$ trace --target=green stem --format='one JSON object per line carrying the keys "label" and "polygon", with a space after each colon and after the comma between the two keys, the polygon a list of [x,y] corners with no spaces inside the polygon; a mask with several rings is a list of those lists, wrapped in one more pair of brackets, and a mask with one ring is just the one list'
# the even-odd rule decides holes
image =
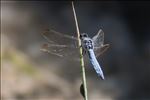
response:
{"label": "green stem", "polygon": [[80,62],[82,70],[82,79],[84,88],[85,100],[88,100],[87,90],[87,86],[86,79],[85,70],[84,61],[82,53],[83,51],[82,50],[80,36],[79,28],[78,24],[75,10],[74,5],[72,0],[72,7],[74,15],[76,27],[78,39],[78,47],[80,47],[80,51],[79,49],[80,53]]}

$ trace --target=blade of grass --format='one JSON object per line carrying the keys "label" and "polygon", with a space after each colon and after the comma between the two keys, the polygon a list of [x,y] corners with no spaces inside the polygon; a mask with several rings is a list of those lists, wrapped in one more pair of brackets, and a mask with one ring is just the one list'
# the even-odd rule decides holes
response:
{"label": "blade of grass", "polygon": [[84,61],[82,53],[82,49],[81,44],[80,35],[78,23],[75,10],[73,0],[72,2],[72,7],[74,15],[76,27],[77,34],[78,40],[78,45],[80,48],[79,52],[80,50],[80,62],[82,70],[82,78],[84,89],[85,98],[83,99],[88,100],[87,87],[86,79],[85,70]]}

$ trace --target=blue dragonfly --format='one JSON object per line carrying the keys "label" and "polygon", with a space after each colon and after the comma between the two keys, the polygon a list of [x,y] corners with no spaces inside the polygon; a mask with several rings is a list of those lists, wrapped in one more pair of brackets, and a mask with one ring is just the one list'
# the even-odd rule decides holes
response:
{"label": "blue dragonfly", "polygon": [[[74,36],[67,35],[56,31],[52,29],[47,29],[46,31],[42,33],[42,36],[46,39],[48,43],[44,43],[42,46],[41,50],[50,54],[65,58],[65,57],[71,59],[72,56],[75,60],[79,59],[79,48],[77,44],[78,42],[77,38]],[[81,41],[81,45],[83,49],[83,54],[84,58],[88,58],[91,64],[95,70],[98,76],[99,76],[103,79],[104,79],[104,75],[100,65],[97,60],[96,58],[100,56],[102,54],[109,48],[109,44],[104,44],[104,32],[100,29],[96,35],[91,38],[86,33],[82,33],[80,36]]]}

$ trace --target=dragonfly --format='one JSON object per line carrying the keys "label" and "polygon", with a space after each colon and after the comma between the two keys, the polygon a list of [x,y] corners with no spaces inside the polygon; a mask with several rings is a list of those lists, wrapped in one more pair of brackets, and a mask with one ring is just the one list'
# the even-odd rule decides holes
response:
{"label": "dragonfly", "polygon": [[47,43],[44,43],[42,46],[41,50],[50,54],[55,55],[59,57],[65,58],[65,57],[70,59],[72,58],[77,59],[81,58],[79,56],[79,48],[82,47],[83,51],[83,54],[84,58],[88,58],[91,64],[95,70],[98,76],[100,76],[104,81],[104,75],[101,67],[97,60],[97,56],[98,57],[102,54],[109,48],[109,44],[104,44],[104,33],[101,28],[96,35],[91,38],[89,37],[87,33],[81,33],[80,37],[81,41],[81,45],[82,46],[78,46],[78,41],[77,37],[64,34],[56,31],[52,29],[46,29],[42,34],[42,35],[47,41]]}

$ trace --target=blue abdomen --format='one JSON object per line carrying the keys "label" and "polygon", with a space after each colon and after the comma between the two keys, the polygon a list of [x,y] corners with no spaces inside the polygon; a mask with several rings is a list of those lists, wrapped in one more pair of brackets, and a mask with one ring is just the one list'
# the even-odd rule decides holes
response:
{"label": "blue abdomen", "polygon": [[103,71],[102,70],[99,63],[98,62],[95,56],[93,49],[89,49],[88,52],[89,57],[90,61],[93,66],[95,70],[99,77],[100,76],[103,80],[104,78]]}

